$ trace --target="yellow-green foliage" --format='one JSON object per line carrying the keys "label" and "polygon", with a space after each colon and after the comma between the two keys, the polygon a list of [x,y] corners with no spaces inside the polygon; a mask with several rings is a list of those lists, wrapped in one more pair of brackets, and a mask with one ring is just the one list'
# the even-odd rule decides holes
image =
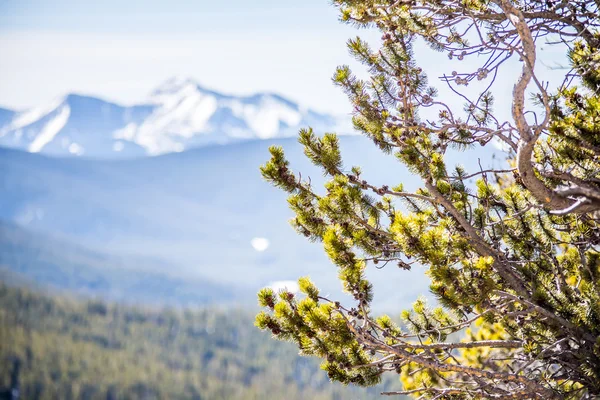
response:
{"label": "yellow-green foliage", "polygon": [[[8,387],[13,359],[18,358],[21,362],[20,385],[22,399],[264,399],[268,398],[305,399],[321,399],[350,398],[355,396],[349,388],[330,384],[320,370],[316,360],[300,359],[294,347],[283,343],[274,343],[253,328],[251,314],[244,311],[225,311],[217,309],[179,310],[149,310],[94,301],[87,301],[37,294],[28,290],[13,288],[0,284],[0,388]],[[306,300],[302,307],[309,310],[311,300]]]}
{"label": "yellow-green foliage", "polygon": [[[405,389],[419,398],[439,399],[480,398],[586,398],[600,395],[600,62],[599,2],[575,1],[564,7],[553,1],[540,2],[420,0],[416,1],[334,0],[343,21],[381,31],[381,45],[375,49],[360,37],[347,42],[351,54],[368,69],[368,77],[357,77],[348,66],[338,67],[332,80],[349,96],[355,128],[386,154],[391,153],[422,185],[409,193],[399,181],[377,186],[363,178],[359,167],[345,168],[336,136],[330,134],[320,137],[309,128],[299,134],[307,156],[328,177],[324,194],[314,189],[310,181],[292,180],[281,149],[272,149],[272,157],[261,170],[268,181],[289,191],[295,229],[313,241],[320,242],[338,271],[343,287],[354,298],[351,307],[318,295],[315,286],[304,279],[299,283],[311,301],[286,296],[275,299],[257,319],[259,327],[270,330],[277,338],[296,342],[304,353],[321,357],[331,380],[368,386],[377,383],[386,370],[400,374]],[[404,272],[414,265],[424,266],[439,307],[430,308],[421,298],[414,303],[413,310],[402,312],[403,329],[372,313],[373,289],[367,278],[367,268],[399,267],[398,291],[412,279]],[[565,84],[553,93],[538,79],[530,76],[539,42],[550,32],[569,44],[568,56],[578,80],[565,75]],[[452,62],[470,58],[481,65],[476,71],[470,62],[462,70],[448,71],[443,79],[462,100],[440,98],[416,59],[412,46],[421,38],[433,49],[445,53]],[[447,163],[450,151],[464,151],[461,157],[473,157],[472,146],[492,146],[496,140],[506,147],[502,167],[481,165],[473,171]],[[501,119],[493,110],[495,100],[488,88],[504,83],[503,63],[519,56],[523,71],[511,98],[501,105],[512,112],[513,119]],[[468,88],[476,81],[486,81],[486,89]],[[526,90],[534,90],[533,103],[524,100]],[[312,315],[326,305],[328,311]]]}

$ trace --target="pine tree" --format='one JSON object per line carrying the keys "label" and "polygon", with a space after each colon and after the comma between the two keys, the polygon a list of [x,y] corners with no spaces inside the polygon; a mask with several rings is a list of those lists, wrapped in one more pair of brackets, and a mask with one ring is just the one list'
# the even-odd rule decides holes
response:
{"label": "pine tree", "polygon": [[[405,191],[400,181],[377,187],[362,178],[359,167],[345,168],[336,134],[318,135],[308,128],[298,135],[307,157],[328,176],[325,193],[293,173],[281,147],[270,147],[271,159],[260,169],[265,179],[289,193],[289,205],[295,213],[292,225],[310,240],[321,242],[336,268],[344,288],[356,300],[350,305],[323,296],[308,277],[298,280],[303,296],[263,289],[258,296],[263,310],[255,323],[279,339],[296,342],[302,354],[322,357],[322,367],[332,380],[364,386],[376,385],[387,370],[400,375],[403,389],[389,394],[410,394],[423,399],[497,399],[576,399],[600,397],[600,38],[599,1],[423,0],[334,0],[344,22],[382,31],[381,48],[374,49],[359,37],[348,42],[349,51],[369,69],[368,79],[360,79],[346,66],[338,67],[332,80],[346,92],[354,107],[353,126],[385,153],[391,153],[423,182],[418,191]],[[402,311],[400,323],[372,312],[373,289],[364,272],[377,264],[398,265],[401,275],[416,263],[426,267],[438,305],[433,307],[418,299],[410,311]],[[417,40],[457,61],[470,58],[480,64],[476,70],[449,71],[441,80],[463,99],[463,105],[440,98],[412,52]],[[473,146],[492,146],[496,140],[505,146],[507,159],[506,169],[469,171],[445,162],[449,151],[464,151],[467,157]],[[567,51],[571,68],[553,91],[536,74],[536,56],[541,46],[551,42]],[[509,121],[498,118],[492,93],[501,76],[504,85],[503,66],[514,59],[521,62],[522,72],[514,83]],[[490,84],[473,96],[479,80]]]}

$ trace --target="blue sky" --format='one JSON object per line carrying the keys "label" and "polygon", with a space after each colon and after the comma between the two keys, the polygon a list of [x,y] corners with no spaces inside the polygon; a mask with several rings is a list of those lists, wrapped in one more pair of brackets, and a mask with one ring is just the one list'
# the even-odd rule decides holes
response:
{"label": "blue sky", "polygon": [[[350,107],[341,90],[333,86],[330,79],[337,64],[348,64],[362,71],[346,52],[345,41],[356,34],[376,42],[379,33],[356,29],[338,22],[336,9],[326,0],[262,0],[194,1],[172,0],[108,0],[100,1],[0,0],[0,105],[17,109],[42,104],[68,92],[91,94],[126,104],[142,101],[154,87],[173,76],[191,77],[206,87],[233,94],[248,94],[260,91],[276,92],[317,110],[338,113],[349,113]],[[443,55],[433,53],[422,46],[417,48],[420,63],[433,79],[458,67]],[[504,68],[502,83],[495,91],[498,105],[507,99],[504,112],[508,118],[512,85],[521,70],[517,62]],[[562,63],[560,52],[548,51],[540,54],[540,60],[548,64]],[[479,61],[468,59],[457,68],[472,67],[476,70]],[[565,71],[546,71],[548,79],[555,79]],[[442,96],[453,96],[440,85]]]}
{"label": "blue sky", "polygon": [[78,1],[0,0],[0,31],[19,30],[62,30],[84,32],[90,31],[107,33],[122,32],[154,33],[159,32],[171,33],[180,32],[205,32],[246,31],[251,28],[267,31],[314,28],[330,28],[336,16],[336,10],[329,5],[327,0],[280,1],[266,0],[249,1],[231,0],[226,2],[216,1],[149,0],[145,1],[133,0]]}
{"label": "blue sky", "polygon": [[[76,1],[20,0],[0,0],[0,29],[65,29],[69,30],[109,32],[120,31],[154,32],[158,29],[170,31],[197,31],[231,29],[263,26],[269,29],[280,27],[289,28],[295,26],[301,29],[318,26],[330,26],[331,18],[337,15],[335,10],[327,0],[279,1],[267,0],[245,1],[240,0],[216,1],[149,0],[145,1],[134,0]],[[277,20],[273,20],[272,16],[277,16]]]}

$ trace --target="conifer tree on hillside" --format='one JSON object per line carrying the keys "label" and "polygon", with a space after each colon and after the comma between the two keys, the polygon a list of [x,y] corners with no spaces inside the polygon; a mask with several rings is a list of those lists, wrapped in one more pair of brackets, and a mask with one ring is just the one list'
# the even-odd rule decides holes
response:
{"label": "conifer tree on hillside", "polygon": [[[400,181],[377,187],[363,178],[359,168],[344,166],[335,134],[317,135],[309,128],[298,135],[308,158],[323,170],[329,180],[322,191],[292,171],[281,147],[271,147],[271,159],[260,169],[267,180],[289,193],[289,204],[295,213],[292,225],[310,240],[321,242],[331,261],[337,266],[344,289],[354,297],[352,305],[325,298],[308,278],[299,279],[302,296],[262,289],[258,301],[266,309],[257,316],[257,325],[280,339],[296,342],[302,353],[323,358],[323,368],[332,380],[364,386],[376,384],[387,370],[400,374],[403,388],[391,394],[410,394],[423,399],[576,399],[600,397],[600,64],[599,1],[583,0],[512,1],[508,0],[333,0],[344,22],[376,28],[383,34],[381,48],[372,48],[359,37],[348,42],[349,51],[369,69],[369,77],[360,80],[347,66],[338,67],[333,80],[347,93],[354,107],[353,125],[385,153],[391,153],[423,182],[419,191],[405,191]],[[402,324],[371,312],[372,286],[365,277],[366,268],[398,267],[399,283],[411,278],[408,271],[415,263],[425,266],[440,307],[430,307],[419,299],[411,311],[402,312]],[[468,157],[473,146],[492,146],[498,140],[507,149],[508,167],[503,170],[467,170],[445,162],[446,153],[458,149]],[[549,41],[567,52],[571,68],[552,90],[538,75],[537,54]],[[440,80],[428,80],[412,50],[419,40],[449,57],[449,70]],[[513,118],[502,120],[497,113],[491,92],[510,78],[502,72],[511,60],[519,60],[522,73],[515,79],[511,102],[496,105],[496,109],[510,109]],[[448,85],[461,99],[463,104],[436,96],[436,85]]]}

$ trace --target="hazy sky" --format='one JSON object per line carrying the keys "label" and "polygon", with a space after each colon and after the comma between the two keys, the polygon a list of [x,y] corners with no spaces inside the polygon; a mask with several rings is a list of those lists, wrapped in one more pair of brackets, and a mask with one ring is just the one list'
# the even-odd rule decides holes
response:
{"label": "hazy sky", "polygon": [[187,1],[146,1],[110,0],[96,1],[0,0],[0,105],[19,108],[40,104],[70,91],[100,95],[112,100],[128,103],[141,100],[155,87],[171,76],[192,77],[207,87],[235,94],[246,94],[257,91],[275,91],[302,103],[324,111],[347,112],[345,96],[330,81],[336,65],[350,62],[344,43],[358,31],[338,22],[336,11],[327,0]]}
{"label": "hazy sky", "polygon": [[[92,94],[123,103],[140,102],[155,87],[172,76],[192,77],[203,85],[216,90],[236,94],[247,94],[258,91],[274,91],[318,110],[347,114],[350,108],[341,90],[333,86],[330,80],[336,66],[344,63],[354,65],[345,48],[346,39],[359,34],[372,40],[378,36],[374,32],[360,31],[338,22],[336,10],[325,0],[231,0],[225,1],[189,0],[119,0],[88,1],[84,0],[0,0],[0,105],[13,108],[23,108],[44,103],[68,92]],[[454,68],[445,56],[423,51],[420,59],[433,78]],[[520,66],[507,67],[506,73],[510,83],[497,88],[499,100],[509,95]],[[553,62],[555,55],[545,58]]]}

